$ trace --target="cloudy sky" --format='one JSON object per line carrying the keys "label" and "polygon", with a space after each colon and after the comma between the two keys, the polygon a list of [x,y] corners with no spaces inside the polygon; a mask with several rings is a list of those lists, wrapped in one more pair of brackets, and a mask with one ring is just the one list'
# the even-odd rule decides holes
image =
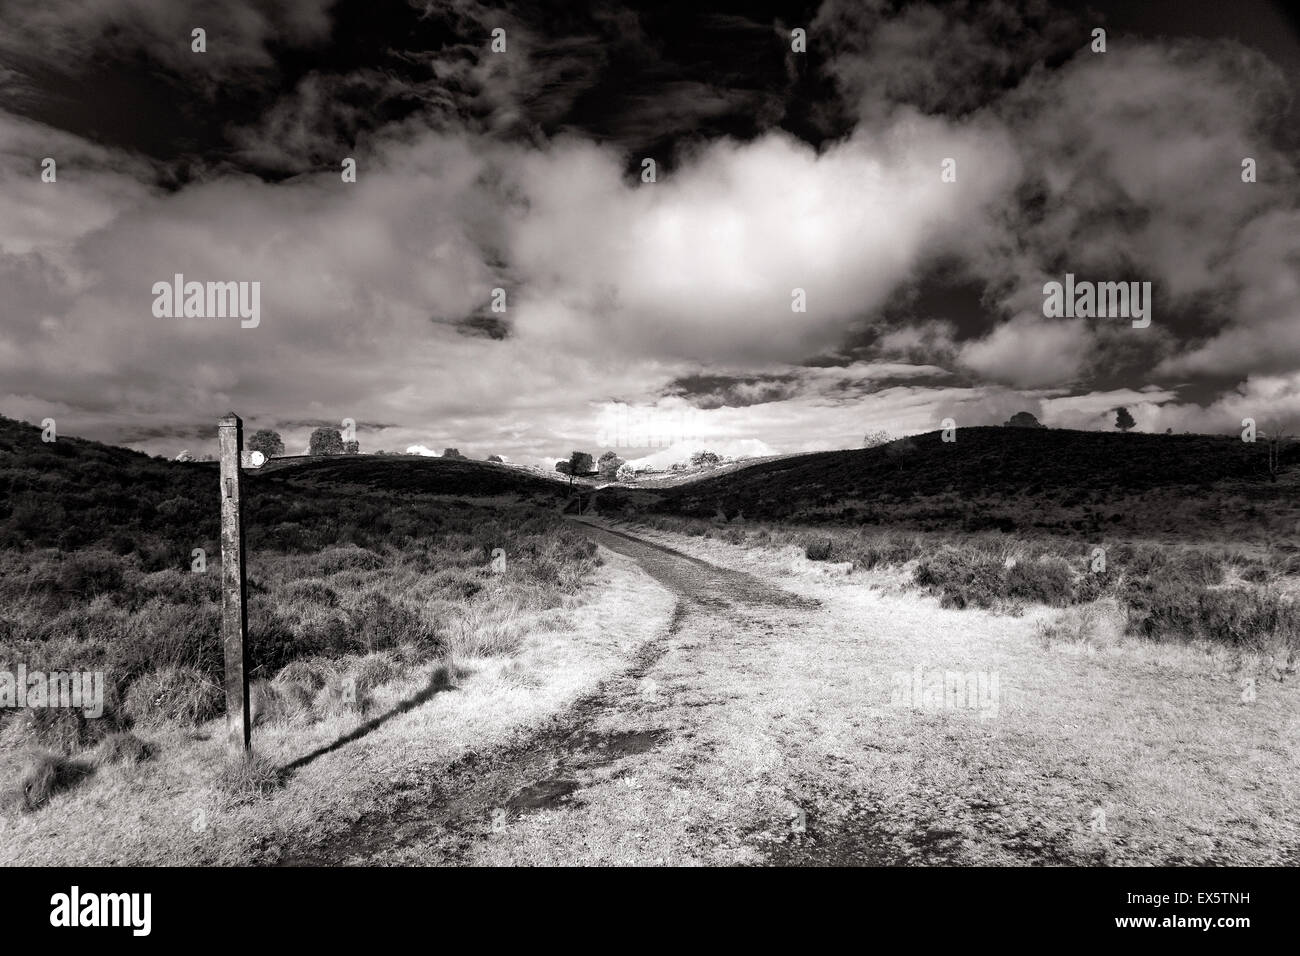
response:
{"label": "cloudy sky", "polygon": [[[1143,430],[1239,432],[1241,420],[1300,422],[1300,22],[1272,0],[1052,3],[1041,0],[941,3],[829,0],[820,4],[598,3],[487,4],[472,0],[0,0],[0,413],[158,454],[213,450],[216,419],[230,408],[302,452],[312,426],[354,418],[363,452],[418,444],[532,462],[654,437],[781,452],[860,446],[864,433],[999,423],[1021,409],[1061,427],[1112,428],[1115,407],[1128,406]],[[1152,283],[1150,327],[1115,318],[1044,318],[1043,285],[1070,272],[1086,280]],[[155,317],[153,283],[186,280],[261,282],[261,321]],[[192,51],[193,29],[206,31],[206,53]],[[806,30],[806,53],[791,49],[794,29]],[[1256,182],[1242,182],[1243,159],[1254,159]],[[56,181],[42,181],[44,158],[56,160]],[[356,182],[340,175],[346,157],[356,159]],[[1095,28],[1105,29],[1105,53],[1092,51]],[[807,311],[793,312],[793,289],[803,289]]]}

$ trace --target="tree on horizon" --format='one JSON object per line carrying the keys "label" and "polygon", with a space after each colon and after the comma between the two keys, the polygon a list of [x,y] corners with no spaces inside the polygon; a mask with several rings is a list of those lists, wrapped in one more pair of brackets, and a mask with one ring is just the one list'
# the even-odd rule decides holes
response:
{"label": "tree on horizon", "polygon": [[310,436],[309,445],[309,455],[334,455],[343,453],[344,447],[340,431],[336,428],[324,426],[315,429]]}
{"label": "tree on horizon", "polygon": [[1008,421],[1004,423],[1004,427],[1046,428],[1034,415],[1026,411],[1021,411],[1014,414]]}
{"label": "tree on horizon", "polygon": [[285,451],[285,446],[278,432],[268,429],[258,429],[248,441],[248,451],[260,451],[268,459],[283,455]]}

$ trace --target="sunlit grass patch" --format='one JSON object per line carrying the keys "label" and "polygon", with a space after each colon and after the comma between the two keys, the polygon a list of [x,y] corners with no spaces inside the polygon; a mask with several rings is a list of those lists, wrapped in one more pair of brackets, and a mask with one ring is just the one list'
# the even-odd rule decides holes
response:
{"label": "sunlit grass patch", "polygon": [[228,800],[235,804],[252,801],[268,795],[283,786],[284,774],[271,758],[256,751],[250,751],[242,755],[231,756],[222,764],[215,778],[216,787]]}

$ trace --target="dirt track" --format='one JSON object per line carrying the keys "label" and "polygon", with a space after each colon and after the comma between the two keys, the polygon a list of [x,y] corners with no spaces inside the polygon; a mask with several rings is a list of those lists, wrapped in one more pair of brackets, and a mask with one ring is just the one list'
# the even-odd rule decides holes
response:
{"label": "dirt track", "polygon": [[580,701],[549,728],[506,750],[468,756],[437,775],[427,789],[409,788],[328,843],[284,856],[280,865],[321,865],[379,863],[411,858],[449,863],[470,862],[475,844],[520,817],[542,810],[566,808],[586,778],[622,761],[629,762],[664,743],[673,731],[663,728],[600,731],[612,723],[641,728],[649,712],[663,703],[661,694],[645,690],[656,685],[652,675],[668,641],[697,630],[704,621],[741,628],[747,611],[758,609],[762,618],[784,612],[793,627],[801,615],[818,608],[817,603],[771,586],[748,574],[718,567],[676,551],[577,519],[596,543],[630,557],[677,596],[678,604],[669,629],[662,639],[643,649],[632,667]]}
{"label": "dirt track", "polygon": [[692,605],[712,609],[753,606],[814,609],[817,604],[767,584],[750,574],[718,567],[702,560],[654,543],[578,519],[574,522],[583,525],[590,537],[602,546],[634,558],[644,570],[674,593],[690,610]]}
{"label": "dirt track", "polygon": [[[1281,727],[1298,725],[1294,688],[1268,686],[1253,708],[1241,705],[1237,686],[1194,655],[1138,643],[1112,653],[1038,646],[1032,617],[941,609],[934,601],[872,589],[864,582],[790,584],[819,597],[821,604],[744,572],[726,569],[658,544],[582,521],[586,532],[603,547],[627,557],[677,598],[670,624],[645,642],[627,667],[533,733],[446,765],[423,767],[410,784],[384,789],[370,811],[327,843],[286,853],[285,863],[548,865],[623,864],[644,865],[1293,864],[1296,852],[1293,790],[1277,772]],[[938,706],[897,700],[898,678],[922,671],[998,674],[1002,690],[991,715],[959,701]],[[687,542],[683,545],[725,563],[727,552]],[[773,580],[795,581],[770,563]]]}

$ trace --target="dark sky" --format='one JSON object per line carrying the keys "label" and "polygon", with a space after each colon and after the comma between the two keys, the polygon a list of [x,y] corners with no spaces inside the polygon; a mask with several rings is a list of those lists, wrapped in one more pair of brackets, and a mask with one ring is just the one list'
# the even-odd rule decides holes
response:
{"label": "dark sky", "polygon": [[[808,25],[819,4],[654,2],[586,6],[558,1],[502,8],[556,42],[539,56],[571,61],[569,77],[583,87],[575,92],[559,82],[528,100],[529,118],[517,132],[550,135],[571,128],[635,152],[655,147],[669,156],[679,140],[723,135],[751,138],[776,125],[815,145],[848,132],[855,120],[840,109],[816,43],[793,77],[786,75],[784,48],[773,42],[775,24]],[[148,45],[110,57],[95,56],[71,72],[49,63],[39,47],[8,55],[8,64],[27,77],[29,93],[15,101],[13,111],[104,144],[139,151],[169,165],[182,181],[192,165],[226,162],[268,177],[284,176],[285,170],[260,168],[235,154],[229,130],[254,122],[312,72],[343,76],[358,71],[379,70],[401,81],[387,95],[356,98],[365,109],[356,126],[370,130],[421,112],[424,101],[416,91],[428,78],[423,62],[408,52],[448,50],[475,37],[460,18],[436,8],[426,11],[401,0],[341,0],[329,6],[329,33],[307,45],[270,41],[265,46],[275,62],[213,88],[186,82],[151,57]],[[1096,0],[1052,5],[1082,23],[1142,37],[1230,38],[1264,53],[1288,74],[1293,87],[1300,76],[1300,10],[1277,0],[1146,0]],[[657,96],[670,97],[686,83],[728,92],[730,109],[675,115],[644,108]],[[1073,44],[1063,43],[1050,60],[1073,53]],[[219,22],[209,29],[213,44],[223,41]],[[971,5],[952,2],[933,5],[959,10]],[[343,123],[339,133],[357,132]]]}

